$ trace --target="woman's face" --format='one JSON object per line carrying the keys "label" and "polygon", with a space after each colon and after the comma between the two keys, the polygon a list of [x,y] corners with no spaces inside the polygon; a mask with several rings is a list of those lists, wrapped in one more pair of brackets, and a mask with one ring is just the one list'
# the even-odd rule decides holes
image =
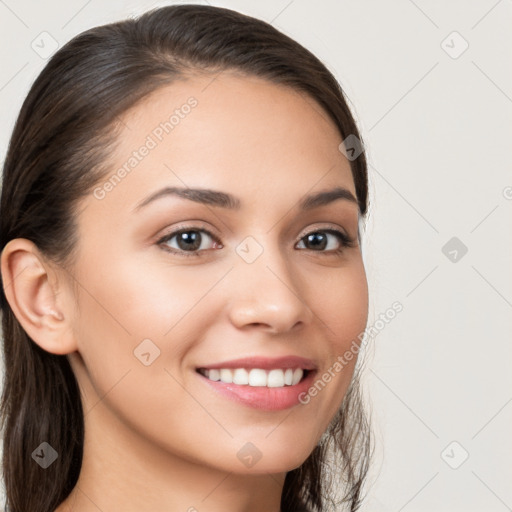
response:
{"label": "woman's face", "polygon": [[[224,72],[212,81],[212,76],[195,76],[158,90],[124,116],[118,144],[109,161],[111,172],[83,202],[77,220],[79,236],[78,256],[72,272],[76,283],[76,310],[71,324],[79,351],[69,356],[83,393],[86,430],[116,440],[129,439],[132,446],[151,458],[151,452],[232,472],[283,472],[299,466],[312,451],[340,405],[352,377],[356,358],[336,364],[365,328],[367,316],[367,283],[357,236],[358,210],[349,163],[338,148],[342,139],[327,115],[310,97],[262,80]],[[316,194],[337,190],[333,195],[314,200]],[[320,380],[315,395],[307,393]],[[345,247],[345,236],[354,242]]]}

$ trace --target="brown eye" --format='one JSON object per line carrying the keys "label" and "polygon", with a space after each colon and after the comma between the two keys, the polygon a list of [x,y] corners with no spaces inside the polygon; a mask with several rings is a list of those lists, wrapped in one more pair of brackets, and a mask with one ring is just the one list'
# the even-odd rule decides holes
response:
{"label": "brown eye", "polygon": [[326,252],[330,253],[335,252],[341,252],[343,248],[353,246],[354,242],[344,233],[340,231],[330,229],[328,230],[320,230],[309,233],[300,240],[299,244],[303,244],[303,248],[319,252]]}
{"label": "brown eye", "polygon": [[182,228],[167,235],[159,240],[158,244],[163,246],[172,253],[182,254],[186,256],[199,255],[198,253],[205,250],[221,247],[217,239],[205,229],[191,228]]}

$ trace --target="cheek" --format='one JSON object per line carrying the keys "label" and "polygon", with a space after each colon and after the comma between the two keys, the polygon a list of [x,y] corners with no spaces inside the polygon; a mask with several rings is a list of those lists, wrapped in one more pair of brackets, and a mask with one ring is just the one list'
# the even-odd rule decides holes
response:
{"label": "cheek", "polygon": [[314,310],[315,314],[320,320],[318,325],[323,325],[325,339],[328,340],[325,365],[317,375],[303,400],[311,410],[311,415],[317,417],[318,437],[323,433],[339,408],[352,379],[359,352],[362,336],[366,327],[368,311],[368,289],[364,267],[362,262],[332,275],[330,279],[317,288],[318,297],[312,303],[316,305]]}
{"label": "cheek", "polygon": [[312,302],[315,306],[315,314],[323,321],[326,336],[331,342],[331,348],[335,357],[345,351],[352,343],[354,339],[359,342],[358,336],[363,333],[367,323],[368,307],[368,289],[364,267],[362,262],[358,262],[351,267],[333,274],[320,286],[315,288],[317,296]]}
{"label": "cheek", "polygon": [[124,260],[121,256],[116,259],[117,263],[109,272],[100,272],[101,265],[90,258],[88,264],[78,268],[77,280],[87,285],[80,288],[78,299],[79,316],[75,329],[78,346],[88,375],[83,378],[90,381],[96,395],[102,396],[128,372],[130,380],[137,374],[140,378],[139,391],[157,386],[163,389],[174,382],[166,371],[179,376],[187,354],[219,316],[220,301],[210,301],[209,292],[226,272],[222,267],[208,268],[200,266],[182,266],[160,263],[144,264],[144,260],[134,261]]}
{"label": "cheek", "polygon": [[79,309],[86,329],[95,331],[99,343],[108,343],[109,338],[130,339],[132,344],[145,338],[163,339],[163,337],[176,339],[176,333],[183,332],[184,327],[204,318],[204,311],[201,311],[201,301],[208,292],[223,275],[222,269],[204,269],[199,266],[190,266],[168,265],[164,263],[144,265],[143,259],[136,264],[121,259],[108,273],[96,272],[93,264],[90,269],[84,268],[81,275],[88,275],[86,292],[80,294]]}
{"label": "cheek", "polygon": [[[178,439],[185,439],[189,436],[201,438],[201,427],[197,433],[189,423],[176,415],[176,410],[189,412],[199,426],[208,420],[204,411],[182,388],[182,365],[187,353],[199,340],[217,316],[218,301],[209,300],[207,294],[225,273],[223,269],[202,269],[198,266],[182,266],[136,265],[118,260],[117,265],[107,274],[96,271],[92,259],[90,265],[81,267],[78,278],[88,286],[80,289],[78,304],[80,315],[76,327],[76,333],[84,365],[76,369],[85,388],[85,411],[91,410],[98,415],[107,410],[115,412],[114,417],[138,432],[157,441],[167,438],[170,428]],[[95,403],[101,403],[102,407],[96,407]]]}

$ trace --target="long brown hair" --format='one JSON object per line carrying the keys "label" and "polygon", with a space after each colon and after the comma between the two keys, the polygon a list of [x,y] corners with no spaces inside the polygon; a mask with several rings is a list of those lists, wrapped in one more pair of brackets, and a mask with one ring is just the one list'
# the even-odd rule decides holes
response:
{"label": "long brown hair", "polygon": [[[309,51],[265,22],[227,9],[196,5],[176,5],[153,10],[139,17],[90,29],[74,38],[53,55],[32,86],[23,104],[12,134],[4,166],[0,213],[0,250],[13,238],[25,238],[33,241],[44,255],[63,266],[71,265],[76,247],[75,206],[108,171],[106,164],[109,150],[115,142],[120,116],[148,94],[196,71],[212,73],[234,70],[293,88],[316,101],[338,128],[343,139],[351,135],[361,138],[340,86],[328,69]],[[52,512],[72,491],[79,476],[83,454],[84,422],[79,387],[66,356],[47,353],[28,337],[8,305],[3,288],[0,294],[4,343],[4,385],[0,409],[4,443],[3,454],[3,475],[6,492],[6,509],[10,512]],[[301,466],[287,473],[282,496],[282,512],[291,512],[305,504],[315,511],[338,510],[342,501],[352,512],[358,509],[370,459],[371,434],[361,399],[358,379],[356,374],[336,416],[318,446]],[[367,161],[363,152],[350,162],[360,211],[364,217],[368,204]],[[60,454],[50,467],[43,469],[32,460],[31,454],[45,440]],[[344,498],[335,503],[331,490],[344,488]]]}

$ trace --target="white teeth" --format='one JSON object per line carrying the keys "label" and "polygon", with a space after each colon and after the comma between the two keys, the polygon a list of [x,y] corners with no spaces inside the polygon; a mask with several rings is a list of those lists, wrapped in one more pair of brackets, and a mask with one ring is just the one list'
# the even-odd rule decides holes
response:
{"label": "white teeth", "polygon": [[232,370],[228,369],[221,369],[220,372],[220,381],[226,383],[232,383],[233,381],[233,375]]}
{"label": "white teeth", "polygon": [[254,387],[271,387],[276,388],[298,384],[303,377],[304,372],[301,368],[291,369],[274,369],[270,370],[236,368],[238,369],[208,369],[200,371],[204,376],[213,381],[220,381],[224,383],[233,383],[239,385],[248,385]]}
{"label": "white teeth", "polygon": [[267,374],[265,370],[259,369],[251,369],[249,373],[249,385],[255,387],[260,387],[267,386]]}
{"label": "white teeth", "polygon": [[217,369],[212,369],[208,370],[205,370],[208,372],[207,377],[211,380],[215,381],[219,381],[220,379],[220,371]]}
{"label": "white teeth", "polygon": [[233,379],[233,383],[240,385],[245,385],[249,384],[249,374],[246,369],[240,368],[234,370]]}
{"label": "white teeth", "polygon": [[299,383],[303,376],[303,370],[299,368],[294,370],[292,381],[292,385],[295,385]]}
{"label": "white teeth", "polygon": [[273,369],[268,373],[267,382],[267,386],[270,387],[284,387],[285,384],[284,379],[284,374],[283,370],[277,369]]}

